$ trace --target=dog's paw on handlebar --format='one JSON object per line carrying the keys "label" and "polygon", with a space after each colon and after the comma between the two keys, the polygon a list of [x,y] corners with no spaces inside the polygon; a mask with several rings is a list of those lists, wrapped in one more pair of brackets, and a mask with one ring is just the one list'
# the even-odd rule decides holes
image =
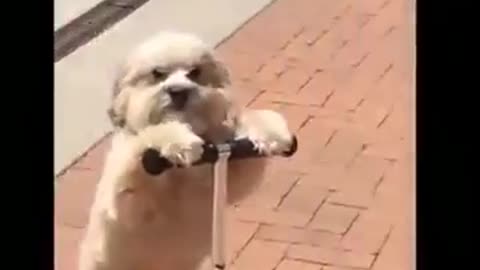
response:
{"label": "dog's paw on handlebar", "polygon": [[171,162],[167,159],[161,156],[158,150],[153,148],[147,148],[143,154],[142,159],[142,165],[144,169],[148,174],[153,175],[157,175],[161,173],[167,168],[171,167],[172,166]]}
{"label": "dog's paw on handlebar", "polygon": [[298,146],[298,142],[296,136],[292,136],[292,142],[289,150],[283,152],[282,155],[282,156],[286,157],[290,157],[294,155],[296,153]]}
{"label": "dog's paw on handlebar", "polygon": [[254,148],[258,153],[261,156],[265,157],[276,156],[289,157],[293,155],[297,151],[298,143],[296,137],[292,136],[291,138],[286,140],[285,139],[279,140],[281,139],[273,140],[258,139],[248,138],[253,144]]}
{"label": "dog's paw on handlebar", "polygon": [[[269,155],[259,149],[259,145],[247,139],[238,139],[227,143],[230,147],[231,151],[230,160],[250,158],[255,158],[268,157]],[[142,157],[142,164],[146,172],[152,175],[157,175],[169,168],[180,166],[174,164],[166,158],[160,155],[160,153],[157,149],[151,148],[147,148]],[[216,145],[212,144],[205,144],[203,147],[203,154],[201,159],[193,164],[191,165],[196,165],[208,163],[213,163],[218,159],[219,151]],[[290,157],[294,155],[298,148],[298,143],[297,138],[293,135],[289,149],[278,154],[276,154],[285,157]]]}

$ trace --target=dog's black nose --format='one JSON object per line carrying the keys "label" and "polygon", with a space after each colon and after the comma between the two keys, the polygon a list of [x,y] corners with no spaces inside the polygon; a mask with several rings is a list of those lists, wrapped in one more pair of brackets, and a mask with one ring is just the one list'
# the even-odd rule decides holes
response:
{"label": "dog's black nose", "polygon": [[190,95],[193,91],[194,89],[193,88],[178,86],[173,86],[171,87],[170,87],[166,90],[170,97],[173,105],[176,109],[183,109],[188,101]]}

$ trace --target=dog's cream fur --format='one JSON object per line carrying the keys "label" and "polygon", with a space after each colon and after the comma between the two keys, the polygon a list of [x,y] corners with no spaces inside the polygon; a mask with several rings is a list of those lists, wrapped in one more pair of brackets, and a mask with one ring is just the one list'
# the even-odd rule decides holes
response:
{"label": "dog's cream fur", "polygon": [[[263,153],[274,155],[289,149],[292,142],[292,136],[283,117],[273,111],[263,110],[238,111],[234,109],[235,102],[232,98],[228,72],[222,63],[216,59],[211,49],[195,36],[183,33],[168,32],[160,34],[142,44],[128,57],[115,82],[113,100],[109,114],[116,129],[91,211],[87,231],[81,246],[79,270],[195,270],[209,254],[211,246],[212,195],[212,165],[189,166],[201,156],[203,142],[221,142],[228,139],[249,137]],[[253,159],[238,161],[231,161],[228,166],[228,193],[229,203],[243,199],[261,181],[267,159]],[[169,160],[186,168],[169,170],[158,176],[150,176],[143,169],[140,162],[141,154],[148,147],[155,147]],[[185,107],[180,110],[172,108],[171,100],[165,89],[172,86],[188,87],[194,89]]]}

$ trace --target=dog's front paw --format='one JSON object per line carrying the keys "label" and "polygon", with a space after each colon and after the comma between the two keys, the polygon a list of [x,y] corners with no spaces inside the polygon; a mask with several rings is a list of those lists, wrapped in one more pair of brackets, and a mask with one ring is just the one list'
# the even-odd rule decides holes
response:
{"label": "dog's front paw", "polygon": [[184,141],[178,141],[172,142],[168,144],[161,149],[161,153],[163,157],[167,158],[169,161],[182,167],[187,167],[201,158],[203,153],[203,141],[198,137],[193,137],[193,136]]}
{"label": "dog's front paw", "polygon": [[286,136],[277,136],[281,134],[275,133],[260,134],[256,133],[258,134],[253,134],[248,137],[254,144],[259,153],[269,156],[275,155],[290,156],[296,151],[297,145],[297,141],[295,137],[290,133],[288,137]]}
{"label": "dog's front paw", "polygon": [[297,141],[296,137],[292,135],[289,139],[262,138],[251,137],[250,139],[254,144],[259,153],[269,156],[275,155],[279,155],[289,157],[295,153],[297,149]]}
{"label": "dog's front paw", "polygon": [[245,137],[252,141],[260,153],[267,155],[279,155],[290,156],[296,151],[297,145],[297,141],[295,137],[289,129],[286,121],[283,116],[276,112],[268,110],[256,110],[245,113],[242,117],[240,127],[237,131],[237,137]]}
{"label": "dog's front paw", "polygon": [[162,124],[148,127],[139,134],[142,140],[147,146],[158,150],[161,154],[164,157],[174,164],[183,167],[187,167],[200,159],[203,153],[203,147],[204,141],[199,137],[193,133],[188,125],[177,122],[169,122]]}

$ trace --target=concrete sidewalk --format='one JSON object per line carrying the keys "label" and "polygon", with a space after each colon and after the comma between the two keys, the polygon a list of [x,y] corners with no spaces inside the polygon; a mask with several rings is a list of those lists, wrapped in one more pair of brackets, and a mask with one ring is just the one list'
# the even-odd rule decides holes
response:
{"label": "concrete sidewalk", "polygon": [[[289,160],[280,159],[275,161],[265,183],[249,198],[231,209],[229,220],[229,270],[345,270],[349,269],[402,270],[414,269],[414,161],[413,157],[414,97],[413,72],[414,43],[413,4],[408,0],[372,0],[368,1],[346,0],[277,0],[217,49],[232,70],[235,84],[242,90],[242,102],[249,107],[271,108],[281,111],[297,131],[300,145],[298,153]],[[61,177],[55,200],[55,244],[56,270],[75,269],[78,243],[84,229],[109,138],[106,138]]]}
{"label": "concrete sidewalk", "polygon": [[61,27],[65,25],[77,17],[81,15],[102,1],[103,0],[54,0],[54,27],[55,31]]}

